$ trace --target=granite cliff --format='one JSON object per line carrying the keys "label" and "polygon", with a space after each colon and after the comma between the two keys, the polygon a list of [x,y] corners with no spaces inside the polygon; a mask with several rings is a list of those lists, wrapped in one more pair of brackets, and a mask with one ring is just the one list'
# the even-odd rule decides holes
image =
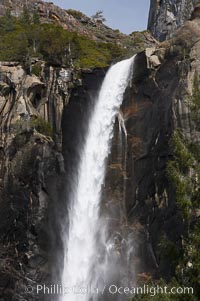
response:
{"label": "granite cliff", "polygon": [[149,19],[148,24],[148,28],[156,39],[162,41],[172,36],[175,29],[183,25],[186,21],[190,19],[195,6],[200,1],[196,0],[188,0],[184,1],[180,0],[172,0],[170,1],[166,0],[162,1],[158,0],[151,0],[150,5]]}
{"label": "granite cliff", "polygon": [[[61,222],[64,217],[62,208],[66,205],[66,197],[70,184],[70,174],[78,160],[78,148],[82,145],[89,112],[106,72],[107,68],[90,68],[86,70],[63,66],[51,66],[44,61],[34,58],[31,62],[32,70],[39,63],[40,68],[35,75],[20,62],[0,62],[0,128],[1,132],[0,149],[0,300],[49,300],[49,296],[39,295],[27,292],[26,287],[59,280],[59,269],[57,264],[62,253],[62,244],[59,236]],[[118,244],[119,253],[123,253],[123,238],[129,238],[132,246],[130,269],[136,269],[136,278],[140,280],[165,278],[169,280],[174,276],[176,267],[166,250],[169,243],[177,253],[182,253],[186,225],[176,201],[174,187],[170,182],[166,171],[168,162],[173,156],[170,146],[170,139],[174,131],[179,128],[190,141],[199,139],[199,132],[192,123],[190,102],[193,92],[194,80],[200,76],[200,22],[198,5],[192,14],[192,20],[183,23],[186,17],[179,6],[173,6],[173,13],[177,12],[177,20],[170,29],[171,31],[180,26],[167,41],[157,44],[149,35],[148,42],[141,47],[148,47],[137,55],[132,85],[127,89],[118,119],[116,121],[111,153],[108,160],[107,177],[103,195],[103,206],[113,213],[113,228]],[[156,37],[162,40],[168,37],[169,25],[163,17],[166,13],[164,6],[167,2],[162,2],[159,11],[156,3],[152,1],[149,26]],[[30,6],[38,5],[46,9],[59,11],[64,17],[69,15],[52,4],[30,1]],[[82,31],[82,25],[70,17],[68,21],[64,19],[63,24],[72,30]],[[23,1],[16,1],[17,13],[23,12]],[[9,5],[13,11],[13,2],[4,1],[1,12]],[[191,209],[192,219],[199,219],[198,211]],[[172,7],[172,1],[168,1],[168,7]],[[135,54],[137,47],[131,50]],[[166,242],[161,244],[163,236]],[[123,134],[126,129],[127,137]],[[152,27],[155,20],[156,27]],[[41,17],[43,11],[40,7]]]}

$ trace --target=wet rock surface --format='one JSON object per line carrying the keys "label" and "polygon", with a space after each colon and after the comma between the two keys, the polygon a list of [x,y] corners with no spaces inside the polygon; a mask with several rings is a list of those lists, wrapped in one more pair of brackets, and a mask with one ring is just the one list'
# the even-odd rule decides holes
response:
{"label": "wet rock surface", "polygon": [[199,40],[200,36],[199,27],[199,18],[188,22],[176,32],[171,40],[161,43],[159,47],[149,49],[137,55],[135,62],[132,84],[126,92],[121,110],[121,114],[124,121],[127,136],[126,138],[123,129],[119,130],[119,126],[117,121],[112,147],[112,151],[109,160],[105,192],[105,197],[113,201],[115,210],[119,209],[119,204],[125,204],[124,219],[121,225],[118,218],[118,228],[123,234],[123,229],[128,227],[133,236],[133,245],[135,249],[135,259],[138,276],[148,271],[156,277],[163,277],[169,279],[174,272],[169,259],[160,253],[159,246],[160,237],[165,233],[170,240],[174,242],[178,251],[181,245],[181,236],[184,230],[175,202],[173,189],[168,181],[166,170],[166,165],[171,156],[169,145],[169,140],[174,129],[181,128],[188,138],[199,137],[199,133],[194,131],[190,118],[190,97],[192,93],[194,77],[200,75],[199,54]]}
{"label": "wet rock surface", "polygon": [[[0,69],[0,240],[0,295],[3,300],[44,300],[44,295],[28,294],[25,290],[25,286],[51,282],[59,277],[58,262],[62,255],[62,246],[59,236],[62,219],[66,218],[64,209],[68,200],[72,177],[79,158],[79,151],[83,144],[89,118],[99,88],[106,73],[105,69],[84,70],[78,73],[68,69],[46,66],[45,62],[40,62],[41,69],[39,76],[29,73],[17,62],[0,62]],[[198,9],[193,13],[192,20],[187,22],[168,40],[155,47],[149,47],[136,57],[134,75],[130,86],[126,92],[120,113],[116,120],[115,129],[107,169],[106,184],[103,190],[102,210],[111,213],[113,218],[110,225],[116,242],[118,256],[125,255],[127,249],[131,250],[130,269],[134,268],[139,276],[148,271],[154,276],[169,278],[173,272],[168,258],[163,257],[158,248],[159,240],[163,232],[173,241],[179,249],[183,227],[178,215],[174,197],[174,192],[168,182],[166,175],[166,163],[171,156],[168,144],[172,131],[179,126],[189,137],[200,135],[192,130],[188,101],[192,92],[194,75],[200,75],[200,45],[199,16]],[[31,123],[38,117],[46,122],[41,124]]]}

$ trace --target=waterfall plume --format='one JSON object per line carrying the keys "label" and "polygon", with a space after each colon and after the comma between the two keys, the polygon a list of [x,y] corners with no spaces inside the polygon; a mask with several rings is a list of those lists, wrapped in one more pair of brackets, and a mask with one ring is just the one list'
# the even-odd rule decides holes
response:
{"label": "waterfall plume", "polygon": [[[114,65],[108,70],[97,98],[89,122],[88,130],[83,148],[80,155],[80,161],[78,166],[77,179],[74,179],[74,184],[68,210],[69,222],[69,226],[68,233],[64,233],[63,241],[64,243],[64,257],[62,278],[62,282],[64,286],[69,288],[70,293],[60,299],[63,301],[81,301],[98,300],[92,289],[88,290],[88,287],[92,288],[99,283],[100,279],[105,282],[109,275],[109,266],[108,257],[106,253],[112,252],[112,246],[106,240],[106,224],[101,222],[100,209],[102,186],[104,184],[106,168],[106,161],[110,151],[111,140],[113,135],[113,129],[116,117],[123,99],[124,92],[130,81],[134,60],[134,56],[132,58],[122,61]],[[82,293],[73,292],[76,287],[76,290],[86,288],[86,292]]]}

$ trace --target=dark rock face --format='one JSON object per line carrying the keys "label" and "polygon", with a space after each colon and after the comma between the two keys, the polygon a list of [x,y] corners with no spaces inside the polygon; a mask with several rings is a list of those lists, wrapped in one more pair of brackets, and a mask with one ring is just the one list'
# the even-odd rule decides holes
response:
{"label": "dark rock face", "polygon": [[197,0],[185,0],[187,1],[179,0],[166,0],[162,1],[158,0],[151,0],[150,10],[149,15],[148,28],[156,39],[162,41],[170,37],[177,28],[183,25],[185,21],[189,20],[196,4],[200,2]]}
{"label": "dark rock face", "polygon": [[79,159],[80,149],[82,147],[85,140],[85,134],[87,130],[89,119],[99,90],[102,82],[107,70],[105,69],[98,69],[98,68],[91,71],[83,71],[81,75],[81,85],[73,87],[70,92],[69,103],[64,108],[62,118],[62,145],[63,155],[65,159],[65,164],[66,170],[75,168],[76,164]]}
{"label": "dark rock face", "polygon": [[[121,109],[120,116],[116,119],[115,132],[112,143],[111,153],[108,160],[107,174],[103,192],[102,211],[107,212],[113,217],[110,226],[123,262],[124,253],[131,245],[130,270],[136,270],[139,275],[148,272],[157,277],[161,276],[169,279],[174,271],[169,258],[165,258],[158,246],[163,233],[176,244],[178,250],[181,245],[181,236],[184,230],[177,208],[174,197],[174,192],[168,181],[166,173],[166,164],[171,156],[169,148],[169,140],[174,129],[180,127],[190,137],[200,133],[194,133],[190,122],[189,99],[188,95],[192,93],[193,80],[195,73],[200,74],[199,55],[199,19],[188,22],[175,34],[173,39],[160,45],[160,47],[147,49],[136,57],[132,86],[127,89]],[[69,170],[69,163],[74,166],[72,159],[76,153],[79,142],[84,140],[84,131],[79,130],[82,125],[88,118],[88,111],[92,103],[88,99],[88,93],[92,95],[99,86],[89,84],[94,80],[99,83],[103,78],[99,81],[93,73],[88,82],[72,92],[71,101],[65,110],[63,122],[64,153],[66,170]],[[77,118],[80,122],[80,126],[76,126],[70,129],[71,122],[69,118],[76,113],[78,113]],[[124,120],[125,130],[123,126],[122,118]],[[128,242],[126,247],[124,241]]]}
{"label": "dark rock face", "polygon": [[[59,175],[59,171],[55,169],[56,163],[56,152],[53,152],[52,141],[39,134],[28,132],[16,136],[4,158],[5,162],[5,169],[9,168],[4,175],[4,188],[1,194],[1,227],[0,236],[1,246],[0,244],[1,271],[0,292],[4,300],[17,300],[17,298],[27,297],[25,291],[25,286],[32,285],[42,281],[50,281],[50,271],[49,260],[53,255],[48,220],[48,208],[51,201],[47,186],[47,180],[50,175]],[[36,300],[39,298],[33,295],[29,296],[29,300]]]}
{"label": "dark rock face", "polygon": [[[83,144],[89,118],[98,91],[106,71],[98,69],[85,71],[79,77],[70,70],[48,67],[42,61],[40,78],[29,74],[16,62],[5,63],[1,62],[0,70],[0,210],[0,296],[6,301],[23,299],[32,301],[45,300],[43,296],[25,293],[25,286],[51,282],[52,278],[59,280],[58,258],[62,256],[62,245],[59,235],[62,219],[66,218],[64,209],[70,189],[70,180],[79,159],[79,149]],[[135,269],[138,274],[149,272],[153,275],[169,278],[174,273],[169,258],[164,257],[158,246],[163,233],[179,247],[181,243],[181,235],[184,230],[178,214],[173,191],[166,178],[166,164],[171,155],[168,144],[173,129],[180,127],[190,137],[200,134],[194,132],[190,121],[189,98],[192,92],[194,74],[200,75],[200,27],[199,12],[196,8],[191,20],[177,31],[171,40],[161,43],[159,47],[147,49],[136,57],[134,73],[132,84],[126,91],[120,114],[116,120],[115,131],[108,163],[106,181],[103,193],[102,210],[108,210],[112,215],[111,227],[116,238],[119,255],[123,256],[126,248],[131,250],[131,259],[130,268]],[[52,138],[31,127],[30,119],[35,116],[40,116],[50,124],[53,130]],[[127,239],[128,243],[124,249],[123,238]]]}
{"label": "dark rock face", "polygon": [[[35,289],[37,284],[58,283],[60,273],[58,261],[62,258],[62,244],[60,236],[62,220],[66,221],[66,209],[72,176],[79,158],[79,152],[84,140],[90,113],[100,86],[106,72],[104,69],[86,70],[77,76],[73,71],[61,68],[47,67],[42,61],[40,77],[28,74],[20,64],[14,62],[8,63],[2,62],[0,66],[0,92],[1,124],[0,173],[0,266],[0,295],[5,301],[26,299],[30,300],[46,300],[44,294],[38,295]],[[37,117],[45,121],[45,125],[52,126],[52,137],[48,136],[46,132],[40,133],[40,127],[33,126],[32,119]],[[34,287],[34,292],[30,294],[25,289],[30,286]]]}
{"label": "dark rock face", "polygon": [[164,232],[168,239],[174,242],[179,250],[181,243],[181,236],[184,230],[177,208],[174,197],[174,192],[168,180],[166,173],[166,165],[171,156],[169,146],[169,139],[174,129],[180,127],[191,140],[194,136],[199,137],[199,133],[194,132],[190,119],[189,101],[192,93],[194,76],[200,74],[199,55],[199,39],[200,35],[199,26],[199,18],[188,22],[175,34],[173,39],[161,44],[159,48],[148,49],[136,57],[134,75],[132,85],[126,92],[121,110],[127,133],[127,139],[123,138],[122,153],[126,161],[125,165],[116,153],[120,146],[118,126],[116,127],[111,156],[110,155],[105,195],[117,204],[123,200],[126,207],[126,216],[124,224],[120,228],[121,234],[127,226],[134,237],[133,244],[136,248],[135,253],[136,257],[135,262],[138,273],[149,272],[157,277],[161,276],[169,279],[174,271],[170,259],[165,257],[159,247],[160,238]]}
{"label": "dark rock face", "polygon": [[[71,190],[74,185],[74,179],[77,178],[77,166],[80,160],[80,154],[84,144],[90,118],[100,86],[106,73],[106,69],[94,69],[96,70],[82,72],[82,82],[80,86],[76,86],[72,89],[70,93],[69,102],[64,108],[62,118],[62,153],[64,160],[65,168],[66,172],[65,183],[62,189],[65,196],[65,204],[63,205],[65,209],[70,197]],[[65,216],[63,217],[66,224],[66,214],[67,210],[65,210]]]}
{"label": "dark rock face", "polygon": [[[52,276],[52,264],[55,259],[55,247],[59,245],[55,234],[56,222],[54,216],[56,190],[62,182],[63,175],[65,171],[61,151],[60,133],[61,129],[61,117],[63,108],[68,99],[68,82],[61,75],[63,70],[43,66],[39,78],[33,75],[28,75],[24,69],[17,63],[1,63],[0,68],[0,105],[1,109],[0,118],[1,133],[0,138],[0,218],[1,222],[0,233],[0,295],[5,301],[26,299],[31,300],[44,300],[37,294],[29,294],[26,290],[27,286],[35,287],[37,283],[49,283]],[[42,124],[52,128],[52,138],[45,133],[45,127],[41,134]],[[44,121],[40,124],[33,126],[32,119],[38,117],[39,122]]]}

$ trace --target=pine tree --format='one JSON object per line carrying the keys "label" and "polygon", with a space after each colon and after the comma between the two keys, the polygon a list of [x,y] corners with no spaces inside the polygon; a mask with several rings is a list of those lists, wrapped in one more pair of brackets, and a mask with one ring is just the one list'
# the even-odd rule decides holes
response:
{"label": "pine tree", "polygon": [[5,17],[1,18],[0,26],[2,29],[2,31],[6,33],[11,32],[15,30],[16,22],[15,18],[11,15],[11,11],[8,9],[6,12]]}
{"label": "pine tree", "polygon": [[99,21],[103,23],[104,22],[106,21],[105,17],[103,15],[103,11],[102,10],[98,10],[91,18],[95,21]]}
{"label": "pine tree", "polygon": [[40,24],[40,17],[38,13],[36,12],[34,12],[32,20],[34,22],[32,23],[36,25]]}
{"label": "pine tree", "polygon": [[28,9],[26,5],[23,7],[23,12],[21,16],[21,22],[25,25],[30,24],[31,22],[31,16]]}

